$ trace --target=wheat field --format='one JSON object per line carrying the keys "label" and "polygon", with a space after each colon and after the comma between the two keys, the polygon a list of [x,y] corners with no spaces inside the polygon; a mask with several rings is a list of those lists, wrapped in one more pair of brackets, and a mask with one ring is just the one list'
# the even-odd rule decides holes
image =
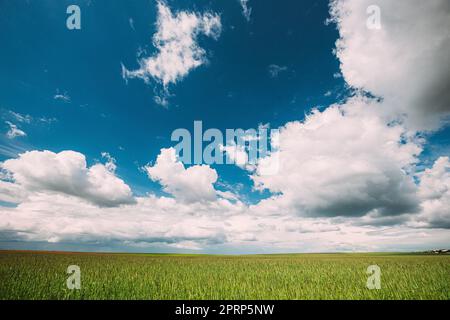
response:
{"label": "wheat field", "polygon": [[[153,300],[168,299],[218,299],[222,300],[243,299],[425,299],[450,299],[450,255],[398,254],[306,254],[250,255],[233,256],[221,255],[131,254],[37,252],[0,251],[0,299],[149,299]],[[366,272],[368,265],[378,265],[381,270],[381,289],[369,290],[366,286],[368,276]],[[80,266],[80,289],[69,289],[66,283],[69,276],[67,269],[69,265]]]}

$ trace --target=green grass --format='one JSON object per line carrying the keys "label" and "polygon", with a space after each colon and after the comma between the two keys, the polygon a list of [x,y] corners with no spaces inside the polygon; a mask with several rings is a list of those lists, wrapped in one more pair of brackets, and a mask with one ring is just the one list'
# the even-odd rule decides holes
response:
{"label": "green grass", "polygon": [[[0,299],[450,299],[450,256],[443,256],[404,254],[302,254],[280,255],[224,256],[194,255],[52,253],[51,253],[0,251]],[[382,269],[381,290],[370,290],[366,288],[367,276],[365,272],[368,266],[377,264]],[[66,288],[66,270],[69,265],[78,265],[81,269],[81,290],[70,290]]]}

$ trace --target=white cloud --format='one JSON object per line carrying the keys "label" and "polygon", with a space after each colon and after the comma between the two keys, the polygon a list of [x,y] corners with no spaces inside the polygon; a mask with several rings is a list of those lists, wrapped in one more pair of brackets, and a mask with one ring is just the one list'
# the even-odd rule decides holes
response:
{"label": "white cloud", "polygon": [[[430,90],[431,82],[441,89],[449,84],[446,64],[449,38],[439,31],[443,24],[443,17],[449,15],[442,7],[444,2],[421,4],[415,7],[405,2],[381,2],[382,29],[377,31],[366,28],[366,8],[371,3],[352,1],[333,1],[331,5],[332,16],[337,23],[341,37],[337,44],[337,55],[340,60],[343,76],[349,85],[369,91],[382,97],[382,101],[365,98],[360,94],[341,105],[334,105],[321,112],[316,110],[303,121],[288,123],[280,129],[280,150],[258,164],[269,163],[272,157],[279,156],[280,170],[276,175],[259,175],[257,169],[252,177],[257,188],[271,190],[275,195],[254,206],[259,211],[277,215],[281,212],[313,217],[360,216],[369,224],[402,224],[421,211],[421,201],[413,177],[417,156],[422,150],[422,140],[417,139],[411,130],[433,130],[449,108],[446,90]],[[416,67],[423,71],[426,77],[418,77]],[[403,116],[404,122],[391,122]],[[437,22],[431,17],[437,12]],[[418,15],[425,15],[424,19],[418,19]],[[392,21],[394,13],[396,21]]]}
{"label": "white cloud", "polygon": [[9,111],[9,114],[17,121],[24,123],[32,123],[30,122],[34,119],[29,115],[28,114],[24,115],[13,111]]}
{"label": "white cloud", "polygon": [[116,159],[111,156],[108,152],[102,152],[101,154],[103,158],[104,158],[108,161],[105,163],[105,167],[109,172],[114,173],[115,173],[117,167],[116,163]]}
{"label": "white cloud", "polygon": [[38,118],[34,118],[34,117],[28,114],[23,114],[10,110],[6,113],[6,117],[11,119],[11,120],[19,122],[25,124],[39,123],[50,124],[57,121],[57,119],[53,117],[47,117],[43,116]]}
{"label": "white cloud", "polygon": [[53,117],[49,118],[50,117],[41,117],[37,120],[39,121],[46,124],[50,124],[58,121],[57,118]]}
{"label": "white cloud", "polygon": [[[364,218],[303,217],[283,207],[283,203],[277,201],[275,197],[250,206],[243,204],[235,194],[214,190],[215,172],[207,167],[196,166],[202,173],[185,169],[175,158],[174,149],[163,149],[154,166],[149,166],[150,175],[174,192],[175,198],[151,195],[135,197],[133,203],[116,206],[98,206],[94,201],[85,201],[85,194],[80,196],[78,192],[66,192],[80,188],[70,181],[80,180],[74,172],[90,170],[83,162],[84,156],[69,151],[57,154],[32,152],[38,158],[28,159],[21,154],[19,161],[27,163],[19,166],[17,161],[8,164],[12,172],[3,176],[0,185],[0,201],[20,202],[16,208],[0,207],[0,227],[2,240],[61,242],[94,243],[105,245],[137,246],[141,248],[151,248],[155,246],[193,250],[206,249],[216,253],[219,248],[229,246],[235,250],[246,252],[261,252],[263,247],[272,251],[302,251],[309,252],[341,250],[348,251],[408,250],[441,246],[448,241],[448,231],[437,229],[428,229],[426,222],[415,223],[414,230],[401,224],[388,228],[362,223]],[[200,193],[195,193],[194,188],[210,194],[215,193],[219,197],[205,199]],[[60,159],[41,161],[40,156]],[[104,166],[103,173],[112,174]],[[192,181],[186,181],[188,176],[193,177]],[[209,176],[208,181],[198,181]],[[28,194],[20,194],[25,189]],[[442,171],[440,164],[437,170]],[[111,185],[109,181],[102,182]]]}
{"label": "white cloud", "polygon": [[412,177],[406,173],[411,170],[416,161],[416,155],[422,151],[417,141],[405,138],[403,127],[393,125],[389,126],[377,115],[377,103],[358,97],[350,100],[344,105],[335,105],[321,112],[316,110],[302,122],[291,122],[280,128],[279,139],[279,153],[268,157],[279,157],[280,168],[276,175],[258,175],[258,171],[252,176],[257,188],[269,190],[280,195],[270,200],[280,202],[282,207],[288,206],[299,215],[314,216],[361,216],[373,212],[383,215],[394,215],[417,211],[418,203],[415,194],[416,190]]}
{"label": "white cloud", "polygon": [[321,218],[302,218],[283,213],[276,216],[266,215],[247,207],[238,201],[234,203],[222,199],[211,202],[184,203],[171,198],[150,196],[136,198],[136,203],[119,207],[99,207],[72,196],[41,192],[28,197],[15,208],[0,207],[0,228],[3,238],[7,232],[9,240],[60,242],[75,242],[81,244],[91,242],[104,245],[117,243],[147,247],[158,245],[168,248],[199,249],[209,248],[214,252],[224,245],[232,247],[234,252],[240,248],[252,252],[264,250],[275,251],[301,251],[310,252],[339,250],[344,251],[354,251],[405,250],[438,246],[446,243],[449,234],[444,231],[418,228],[412,230],[404,227],[396,227],[386,228],[354,225],[349,221],[337,221]]}
{"label": "white cloud", "polygon": [[436,160],[432,168],[426,170],[419,174],[420,181],[419,190],[419,194],[422,200],[422,206],[423,210],[421,215],[417,216],[416,221],[421,226],[425,226],[430,225],[439,228],[450,228],[450,162],[449,157],[441,157]]}
{"label": "white cloud", "polygon": [[281,66],[274,64],[270,64],[268,68],[269,75],[273,78],[279,77],[277,76],[282,72],[286,71],[287,69],[287,67],[285,66]]}
{"label": "white cloud", "polygon": [[239,196],[230,191],[224,191],[216,190],[216,194],[220,197],[227,200],[233,201],[237,201],[239,200]]}
{"label": "white cloud", "polygon": [[58,89],[57,92],[54,96],[53,98],[56,100],[62,101],[66,103],[70,103],[71,101],[71,99],[67,92],[60,93]]}
{"label": "white cloud", "polygon": [[240,4],[242,8],[242,13],[246,20],[249,21],[250,21],[251,17],[251,14],[252,10],[248,5],[249,0],[239,0]]}
{"label": "white cloud", "polygon": [[191,202],[206,201],[212,201],[216,199],[216,193],[214,188],[214,184],[218,177],[216,171],[205,165],[196,165],[186,169],[183,164],[177,159],[175,149],[171,148],[167,149],[162,149],[160,154],[157,158],[155,165],[148,165],[144,167],[149,177],[153,180],[161,183],[165,191],[171,194],[181,201]]}
{"label": "white cloud", "polygon": [[99,207],[75,197],[64,194],[51,194],[43,192],[33,194],[15,208],[0,208],[0,230],[8,230],[14,233],[16,238],[24,240],[57,242],[62,241],[125,241],[174,244],[185,241],[223,242],[224,234],[221,219],[207,214],[207,210],[214,210],[218,213],[218,208],[207,204],[185,205],[170,198],[152,196],[136,198],[136,203],[119,207]]}
{"label": "white cloud", "polygon": [[21,186],[9,181],[4,181],[0,178],[0,201],[3,201],[13,203],[19,203],[25,200],[26,198],[26,192]]}
{"label": "white cloud", "polygon": [[[249,157],[246,149],[245,146],[239,145],[238,145],[233,141],[229,142],[226,146],[220,145],[220,151],[225,153],[228,158],[229,158],[231,163],[235,164],[239,167],[243,169],[250,170],[254,169],[253,168],[252,164],[249,163]],[[250,139],[252,138],[254,137],[250,137]]]}
{"label": "white cloud", "polygon": [[9,127],[9,129],[6,134],[9,139],[13,139],[17,137],[20,137],[28,135],[22,130],[17,127],[18,126],[8,121],[6,121],[6,125],[7,123]]}
{"label": "white cloud", "polygon": [[[157,31],[153,37],[153,44],[158,51],[156,55],[140,60],[140,68],[133,71],[128,70],[122,66],[122,74],[125,79],[132,78],[139,78],[143,79],[147,82],[152,78],[162,83],[166,92],[169,85],[174,84],[183,78],[192,70],[206,63],[206,52],[198,43],[198,36],[203,35],[217,39],[221,32],[221,21],[219,15],[207,12],[208,13],[200,14],[195,12],[179,11],[174,14],[164,2],[159,1],[157,5],[158,11],[158,16],[156,25]],[[165,102],[164,97],[158,97]]]}
{"label": "white cloud", "polygon": [[346,82],[351,86],[364,89],[384,99],[380,106],[390,117],[403,117],[408,127],[413,130],[432,130],[440,126],[444,120],[450,113],[450,38],[447,31],[450,30],[450,7],[447,0],[422,1],[418,0],[380,0],[375,3],[380,8],[381,18],[381,30],[367,29],[366,22],[370,15],[365,10],[374,3],[370,0],[333,0],[331,4],[332,19],[337,22],[340,38],[337,44],[337,56],[341,63],[341,71]]}
{"label": "white cloud", "polygon": [[[116,162],[109,154],[103,153],[106,163],[88,167],[84,155],[71,151],[57,153],[33,151],[4,162],[1,166],[9,172],[0,179],[0,200],[19,203],[16,208],[0,207],[0,236],[9,235],[7,239],[37,241],[91,241],[100,242],[117,241],[141,246],[162,244],[168,248],[198,249],[230,246],[235,250],[248,247],[251,252],[265,247],[272,251],[340,251],[421,250],[448,244],[450,224],[450,182],[448,157],[439,158],[431,168],[417,173],[416,164],[424,142],[410,131],[437,128],[446,111],[447,92],[440,90],[448,84],[445,54],[448,50],[448,38],[441,37],[449,22],[442,17],[449,11],[442,1],[419,2],[407,6],[405,1],[381,1],[382,30],[366,30],[366,0],[333,1],[332,7],[341,35],[338,52],[343,76],[349,85],[369,91],[382,97],[382,101],[357,95],[342,104],[309,114],[304,121],[289,122],[280,128],[278,151],[261,160],[252,176],[257,189],[268,189],[273,192],[270,197],[254,204],[244,204],[235,193],[216,190],[217,172],[208,166],[185,167],[176,158],[174,149],[162,149],[154,164],[144,167],[150,179],[159,182],[172,197],[150,195],[133,198],[130,188],[115,175]],[[197,48],[196,38],[206,27],[203,16],[182,11],[175,15],[161,2],[156,43],[160,45],[158,55],[143,60],[142,67],[133,76],[158,79],[165,85],[176,82],[194,68],[192,61],[166,69],[163,63],[170,46],[179,46],[180,36]],[[277,174],[260,176],[260,167],[276,158],[280,166]],[[405,117],[405,123],[390,121],[400,116]],[[146,69],[146,61],[153,61],[153,68]],[[181,21],[184,27],[175,27]]]}
{"label": "white cloud", "polygon": [[6,170],[10,175],[14,182],[14,189],[21,188],[20,194],[29,194],[30,196],[35,193],[46,192],[51,192],[75,196],[100,206],[116,206],[121,204],[132,203],[134,200],[132,196],[131,189],[121,179],[116,176],[111,168],[111,164],[96,164],[90,167],[87,167],[85,156],[80,153],[72,151],[63,151],[59,153],[54,153],[50,151],[31,151],[20,154],[17,159],[9,159],[0,164],[1,169]]}

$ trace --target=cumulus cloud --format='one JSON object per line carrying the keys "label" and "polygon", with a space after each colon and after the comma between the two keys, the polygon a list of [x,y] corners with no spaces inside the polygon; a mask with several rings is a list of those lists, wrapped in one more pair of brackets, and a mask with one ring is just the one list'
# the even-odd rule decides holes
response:
{"label": "cumulus cloud", "polygon": [[249,162],[249,157],[245,146],[237,144],[233,141],[226,145],[227,146],[222,145],[218,146],[220,147],[220,151],[225,153],[231,163],[235,164],[239,167],[243,169],[250,170],[252,170],[253,166]]}
{"label": "cumulus cloud", "polygon": [[417,141],[406,139],[403,135],[403,127],[396,125],[387,126],[377,114],[377,104],[360,97],[348,101],[345,105],[332,106],[321,112],[315,109],[303,122],[291,122],[280,128],[279,139],[280,144],[278,153],[280,168],[276,175],[260,175],[256,172],[253,176],[257,188],[266,189],[281,195],[276,198],[277,202],[285,202],[283,206],[292,206],[300,215],[319,216],[362,216],[374,212],[380,215],[394,215],[418,211],[418,203],[415,196],[416,190],[412,177],[407,173],[415,163],[416,155],[420,153],[421,148]]}
{"label": "cumulus cloud", "polygon": [[26,192],[21,186],[16,184],[12,182],[0,180],[0,201],[2,201],[12,203],[19,203],[25,200],[26,198]]}
{"label": "cumulus cloud", "polygon": [[450,37],[448,31],[450,27],[450,6],[447,0],[424,1],[416,0],[401,0],[397,1],[383,0],[375,2],[380,9],[381,29],[370,29],[365,25],[371,14],[367,14],[367,8],[374,3],[369,0],[333,0],[330,5],[332,21],[336,21],[340,37],[336,45],[336,54],[340,61],[341,72],[345,80],[350,86],[368,91],[383,98],[383,102],[380,106],[386,114],[394,118],[401,118],[411,130],[434,130],[447,120],[450,113]]}
{"label": "cumulus cloud", "polygon": [[416,220],[420,226],[429,225],[440,228],[450,228],[450,162],[449,157],[440,157],[435,162],[432,168],[427,169],[419,174],[420,181],[419,190],[419,194],[422,200],[421,204],[423,209],[422,214],[417,217]]}
{"label": "cumulus cloud", "polygon": [[90,241],[125,241],[173,244],[184,241],[197,241],[204,244],[224,241],[224,231],[219,218],[206,214],[206,210],[215,209],[204,203],[197,206],[189,206],[181,204],[170,198],[150,196],[137,198],[136,203],[117,207],[100,207],[72,196],[61,194],[36,193],[29,197],[15,208],[0,208],[0,230],[7,230],[14,235],[15,239],[35,241],[46,241],[50,242],[69,241],[85,242]]}
{"label": "cumulus cloud", "polygon": [[[71,151],[56,153],[48,151],[32,151],[3,162],[0,181],[0,201],[19,203],[16,208],[0,207],[0,231],[11,239],[35,241],[119,241],[133,245],[163,244],[171,248],[197,249],[230,245],[234,248],[268,248],[285,251],[342,251],[419,250],[448,244],[450,222],[450,162],[447,156],[439,158],[432,167],[418,173],[416,165],[425,141],[414,134],[415,130],[433,130],[443,123],[448,107],[448,65],[448,38],[442,30],[448,30],[448,5],[439,0],[426,2],[379,1],[381,12],[381,30],[366,29],[368,1],[363,0],[335,1],[331,5],[332,17],[336,21],[340,35],[336,52],[344,79],[352,87],[369,91],[382,99],[373,99],[360,92],[346,102],[311,112],[303,121],[290,122],[281,127],[277,136],[277,151],[258,161],[251,175],[256,190],[270,190],[268,198],[251,204],[242,202],[236,194],[214,189],[219,176],[214,168],[199,165],[186,167],[178,160],[174,148],[162,149],[154,164],[143,167],[149,178],[160,183],[169,196],[147,195],[133,198],[130,188],[115,174],[117,163],[111,155],[102,153],[106,163],[88,166],[84,155]],[[126,77],[154,78],[165,86],[176,82],[203,62],[204,52],[197,44],[197,36],[216,34],[207,28],[219,28],[215,15],[184,12],[172,13],[162,1],[158,6],[158,31],[153,39],[159,53],[142,61],[141,68],[135,71],[124,70]],[[280,167],[270,175],[261,175],[261,167],[276,162]],[[222,150],[238,158],[237,150]],[[170,70],[163,62],[175,61]],[[178,52],[180,46],[188,52]]]}
{"label": "cumulus cloud", "polygon": [[108,161],[105,163],[105,167],[109,172],[114,173],[115,173],[117,167],[116,163],[116,159],[111,156],[108,152],[102,152],[101,154],[103,158],[104,158]]}
{"label": "cumulus cloud", "polygon": [[206,165],[197,165],[187,168],[177,159],[175,148],[162,149],[160,154],[157,158],[155,165],[148,165],[144,167],[148,175],[152,180],[160,182],[166,192],[176,197],[177,199],[188,202],[209,201],[215,200],[216,196],[214,185],[218,177],[215,170]]}
{"label": "cumulus cloud", "polygon": [[6,135],[9,139],[13,139],[17,137],[22,137],[27,135],[24,131],[18,128],[17,125],[14,124],[9,121],[6,121],[6,123],[9,127],[9,129],[6,134]]}
{"label": "cumulus cloud", "polygon": [[43,192],[33,194],[14,208],[0,207],[0,229],[4,238],[7,233],[7,240],[32,241],[43,241],[53,243],[64,242],[110,244],[119,243],[130,247],[137,246],[144,249],[159,246],[167,248],[208,249],[217,252],[217,247],[232,246],[236,250],[241,247],[244,252],[261,252],[262,248],[269,248],[274,251],[314,252],[321,251],[353,251],[402,250],[422,248],[428,248],[448,241],[448,232],[418,228],[411,230],[400,227],[384,228],[365,226],[356,226],[346,221],[336,221],[320,218],[301,218],[287,214],[280,216],[265,215],[246,206],[238,201],[230,202],[222,198],[212,202],[183,203],[172,198],[154,196],[136,197],[136,203],[117,207],[99,207],[76,197],[64,194],[51,194]]}
{"label": "cumulus cloud", "polygon": [[72,151],[63,151],[59,153],[55,153],[50,151],[30,151],[20,154],[17,159],[9,159],[0,164],[1,169],[7,172],[13,181],[13,188],[19,190],[22,195],[27,194],[31,195],[35,193],[46,192],[59,193],[78,197],[100,206],[115,206],[134,202],[131,190],[123,181],[115,175],[110,164],[103,165],[99,163],[88,168],[84,154]]}
{"label": "cumulus cloud", "polygon": [[[140,67],[139,69],[131,71],[122,66],[122,74],[125,79],[132,78],[140,78],[148,82],[151,78],[163,84],[166,96],[168,85],[176,83],[187,75],[192,70],[206,63],[207,61],[206,52],[198,43],[198,37],[202,35],[216,39],[220,36],[222,26],[220,16],[209,12],[201,14],[195,12],[181,11],[173,13],[167,5],[162,1],[157,2],[158,16],[156,25],[157,31],[153,37],[153,44],[158,51],[156,55],[139,60]],[[164,96],[159,98],[158,102],[165,102]]]}
{"label": "cumulus cloud", "polygon": [[[275,251],[351,251],[404,250],[430,247],[448,241],[448,233],[439,229],[428,229],[429,225],[425,221],[417,222],[413,229],[402,226],[402,220],[395,226],[389,228],[363,223],[365,218],[351,217],[336,218],[299,216],[290,206],[283,207],[284,202],[277,202],[276,196],[251,206],[244,204],[235,194],[213,190],[213,184],[217,177],[213,170],[205,166],[185,168],[176,160],[174,149],[163,149],[154,166],[146,166],[151,178],[161,182],[174,197],[156,196],[151,194],[134,198],[134,202],[117,206],[99,206],[95,201],[86,201],[86,193],[72,192],[80,185],[90,190],[87,183],[77,185],[72,181],[83,180],[74,172],[91,170],[84,164],[84,156],[70,151],[58,153],[31,151],[35,158],[30,159],[23,155],[7,164],[7,169],[3,168],[0,184],[0,201],[19,202],[16,208],[0,206],[0,228],[4,240],[87,243],[118,244],[130,247],[149,248],[156,247],[187,249],[209,249],[215,252],[220,247],[243,248],[243,252],[257,252],[265,247]],[[443,163],[449,163],[447,158],[424,175],[443,179],[436,171],[442,172]],[[107,169],[105,164],[102,170],[104,174],[112,175],[115,165]],[[112,157],[104,153],[103,157],[113,164]],[[185,180],[191,175],[196,184]],[[53,170],[45,170],[50,163]],[[119,191],[111,191],[109,197]],[[439,195],[423,195],[435,198]],[[203,193],[210,194],[205,199]]]}
{"label": "cumulus cloud", "polygon": [[[279,157],[280,169],[276,175],[260,175],[257,170],[252,176],[256,188],[270,190],[274,195],[254,206],[260,211],[272,215],[288,212],[302,216],[318,217],[360,217],[367,225],[402,224],[419,215],[426,206],[419,194],[423,194],[424,187],[415,185],[413,174],[424,141],[417,139],[413,132],[419,130],[433,130],[441,124],[448,110],[447,90],[441,90],[450,84],[448,77],[448,37],[445,32],[440,32],[442,26],[448,24],[448,8],[443,2],[412,5],[403,1],[393,2],[381,1],[381,30],[374,30],[366,27],[368,1],[338,1],[331,2],[331,14],[338,27],[340,38],[337,42],[336,54],[341,63],[341,70],[345,80],[350,86],[370,92],[382,99],[371,99],[360,93],[341,105],[334,105],[321,112],[316,109],[301,122],[291,122],[280,128],[279,140],[280,144],[279,151],[260,161],[259,165],[269,162],[275,156]],[[445,227],[445,224],[432,223],[423,225]],[[427,76],[416,76],[418,70]],[[435,13],[438,18],[433,20]]]}

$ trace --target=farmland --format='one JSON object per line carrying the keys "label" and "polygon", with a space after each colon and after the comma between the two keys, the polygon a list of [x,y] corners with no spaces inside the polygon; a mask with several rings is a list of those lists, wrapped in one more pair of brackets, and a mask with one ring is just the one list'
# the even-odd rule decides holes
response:
{"label": "farmland", "polygon": [[[350,254],[305,254],[228,256],[220,255],[129,254],[41,252],[0,251],[0,299],[206,299],[420,299],[450,299],[450,255],[445,255],[360,253]],[[369,265],[378,265],[381,270],[381,290],[370,290],[366,287],[367,275],[366,270]],[[66,281],[68,277],[67,268],[70,264],[80,266],[81,276],[81,290],[71,290],[67,288]]]}

